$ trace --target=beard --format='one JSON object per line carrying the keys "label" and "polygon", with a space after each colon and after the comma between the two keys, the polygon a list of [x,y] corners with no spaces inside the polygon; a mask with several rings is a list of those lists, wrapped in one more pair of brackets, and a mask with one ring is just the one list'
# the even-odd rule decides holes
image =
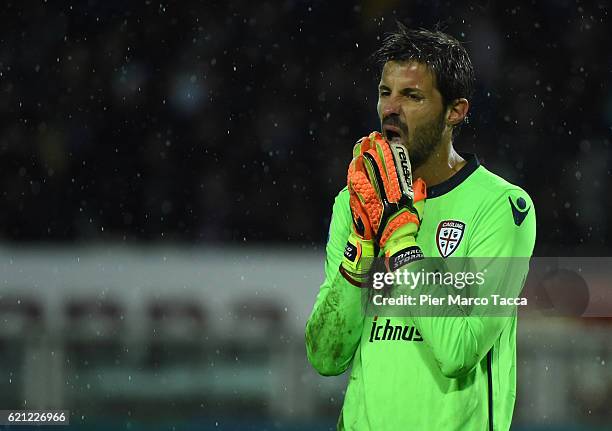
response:
{"label": "beard", "polygon": [[412,135],[412,139],[409,138],[407,146],[412,169],[417,169],[424,164],[440,145],[442,140],[442,135],[444,128],[444,110],[440,115],[436,117],[429,122],[420,126],[416,126]]}

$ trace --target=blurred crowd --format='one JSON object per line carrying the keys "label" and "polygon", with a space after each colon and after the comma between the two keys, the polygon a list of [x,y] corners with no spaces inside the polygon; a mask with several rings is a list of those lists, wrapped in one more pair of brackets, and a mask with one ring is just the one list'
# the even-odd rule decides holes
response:
{"label": "blurred crowd", "polygon": [[74,2],[31,1],[3,3],[0,18],[4,30],[0,39],[0,206],[0,235],[4,241],[184,241],[192,243],[293,243],[316,248],[324,244],[334,196],[343,186],[352,146],[358,138],[379,126],[376,111],[377,68],[368,60],[386,32],[394,30],[396,18],[413,27],[441,28],[466,43],[477,71],[477,86],[469,123],[454,142],[459,151],[477,152],[485,166],[530,192],[538,215],[537,255],[604,254],[612,234],[607,218],[610,209],[612,104],[609,5],[603,2],[558,1],[518,2],[383,1],[333,2],[288,0],[276,2],[121,2],[117,0]]}

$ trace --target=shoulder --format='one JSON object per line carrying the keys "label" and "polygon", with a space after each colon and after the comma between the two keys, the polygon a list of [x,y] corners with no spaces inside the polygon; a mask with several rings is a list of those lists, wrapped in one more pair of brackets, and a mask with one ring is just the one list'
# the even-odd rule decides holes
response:
{"label": "shoulder", "polygon": [[333,212],[341,211],[345,212],[350,210],[349,196],[349,192],[347,186],[343,187],[335,197],[334,201],[334,205]]}
{"label": "shoulder", "polygon": [[518,185],[513,184],[481,166],[475,171],[471,190],[476,208],[473,214],[473,230],[470,249],[472,253],[495,256],[530,256],[534,248],[536,233],[536,220],[534,204],[528,193]]}
{"label": "shoulder", "polygon": [[514,210],[519,212],[528,211],[532,212],[535,211],[533,201],[527,192],[519,186],[508,181],[481,165],[473,174],[472,189],[473,197],[480,202],[480,208],[485,211],[491,211],[492,209],[500,207],[511,212]]}
{"label": "shoulder", "polygon": [[495,200],[501,196],[511,194],[520,194],[524,195],[524,198],[531,200],[527,192],[519,186],[510,182],[498,175],[492,172],[482,165],[473,173],[474,181],[473,185],[475,190],[479,192],[484,199],[489,200]]}
{"label": "shoulder", "polygon": [[523,188],[508,181],[485,168],[481,165],[478,170],[474,172],[474,187],[473,191],[475,200],[480,201],[474,214],[474,222],[483,230],[493,230],[515,235],[522,235],[528,238],[535,238],[536,216],[534,204],[530,196]]}
{"label": "shoulder", "polygon": [[344,199],[348,200],[349,196],[348,187],[346,186],[344,186],[338,193],[336,196],[336,200],[339,199]]}
{"label": "shoulder", "polygon": [[332,211],[327,240],[327,250],[328,254],[332,253],[342,253],[348,237],[352,220],[350,209],[349,194],[347,187],[344,187],[335,197]]}
{"label": "shoulder", "polygon": [[345,231],[351,222],[350,202],[348,189],[346,186],[342,189],[341,189],[335,197],[333,205],[330,226],[330,232],[336,230]]}

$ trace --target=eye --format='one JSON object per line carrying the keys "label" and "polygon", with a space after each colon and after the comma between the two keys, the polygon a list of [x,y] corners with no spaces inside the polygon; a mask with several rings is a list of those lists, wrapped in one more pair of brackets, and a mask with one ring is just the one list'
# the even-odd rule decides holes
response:
{"label": "eye", "polygon": [[379,94],[381,97],[386,96],[387,96],[391,93],[387,90],[381,90],[380,89]]}

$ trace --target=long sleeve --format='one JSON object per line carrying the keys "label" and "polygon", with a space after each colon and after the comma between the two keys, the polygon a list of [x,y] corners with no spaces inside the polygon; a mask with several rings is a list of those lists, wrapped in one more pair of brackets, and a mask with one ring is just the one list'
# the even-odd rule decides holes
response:
{"label": "long sleeve", "polygon": [[345,280],[338,270],[351,226],[350,211],[348,203],[348,192],[345,187],[335,199],[326,250],[325,273],[325,279],[319,290],[312,312],[306,326],[305,336],[308,360],[321,375],[338,375],[344,372],[350,365],[359,342],[362,331],[364,318],[361,299],[362,291]]}

